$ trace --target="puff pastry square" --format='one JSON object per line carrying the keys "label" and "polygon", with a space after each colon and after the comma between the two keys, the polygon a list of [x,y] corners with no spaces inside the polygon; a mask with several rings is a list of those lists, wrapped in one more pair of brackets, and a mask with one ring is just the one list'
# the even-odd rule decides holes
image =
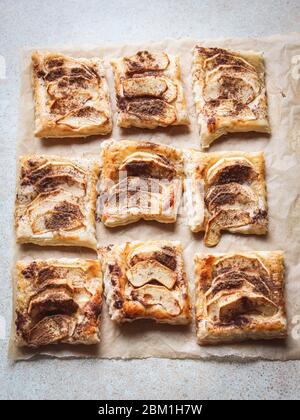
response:
{"label": "puff pastry square", "polygon": [[104,135],[110,133],[112,129],[111,113],[108,89],[103,63],[100,58],[72,58],[59,53],[43,52],[35,52],[32,56],[33,74],[32,78],[35,104],[35,136],[40,137],[82,137],[99,134]]}
{"label": "puff pastry square", "polygon": [[110,227],[128,224],[142,219],[149,220],[154,220],[165,223],[175,223],[182,193],[183,165],[182,152],[172,147],[149,142],[121,141],[107,141],[102,144],[102,165],[101,180],[99,190],[99,199],[98,214],[104,224]]}
{"label": "puff pastry square", "polygon": [[176,324],[186,324],[190,322],[190,305],[188,285],[183,264],[182,248],[179,242],[165,241],[152,241],[142,242],[136,241],[99,249],[99,257],[103,265],[103,271],[105,294],[111,319],[119,323],[144,318],[149,318],[161,323]]}
{"label": "puff pastry square", "polygon": [[17,241],[21,243],[34,243],[40,245],[67,245],[82,246],[96,249],[95,226],[96,186],[100,169],[97,163],[84,159],[68,159],[57,156],[34,155],[20,157],[20,172],[17,190],[15,218]]}
{"label": "puff pastry square", "polygon": [[186,103],[181,80],[179,57],[162,52],[139,51],[135,55],[114,60],[111,63],[114,71],[118,113],[118,117],[117,122],[119,127],[136,127],[152,129],[159,126],[166,127],[172,125],[189,125],[189,120],[186,107]]}
{"label": "puff pastry square", "polygon": [[266,133],[270,132],[268,117],[266,91],[264,77],[264,61],[262,55],[256,52],[232,51],[216,48],[207,48],[200,46],[195,46],[193,53],[193,86],[196,109],[200,128],[200,137],[203,149],[209,147],[212,142],[224,134],[232,132],[244,132],[253,131]]}
{"label": "puff pastry square", "polygon": [[265,167],[264,156],[263,152],[253,153],[235,152],[203,153],[193,150],[185,151],[186,189],[188,193],[189,225],[193,232],[205,231],[204,241],[206,246],[216,246],[221,238],[221,232],[226,231],[234,233],[263,235],[267,233],[268,227],[268,215],[265,180]]}
{"label": "puff pastry square", "polygon": [[102,277],[100,264],[98,260],[72,259],[65,258],[61,259],[22,261],[17,261],[16,306],[15,310],[16,314],[15,322],[16,328],[16,342],[18,346],[37,347],[52,344],[62,343],[77,344],[94,344],[99,342],[99,329],[102,300]]}
{"label": "puff pastry square", "polygon": [[199,254],[195,256],[195,266],[196,280],[195,284],[196,296],[196,315],[197,337],[200,344],[214,344],[255,339],[264,339],[285,338],[287,334],[287,325],[285,313],[284,294],[284,271],[283,254],[280,250],[272,252],[261,252],[222,254]]}

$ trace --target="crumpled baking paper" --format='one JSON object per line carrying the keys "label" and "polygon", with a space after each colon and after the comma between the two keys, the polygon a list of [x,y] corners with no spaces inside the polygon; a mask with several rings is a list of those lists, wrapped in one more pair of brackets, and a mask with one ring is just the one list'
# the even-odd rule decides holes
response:
{"label": "crumpled baking paper", "polygon": [[[181,148],[200,148],[200,143],[192,94],[191,65],[193,47],[197,44],[263,52],[266,65],[266,79],[270,119],[272,131],[271,136],[252,133],[228,135],[216,141],[208,151],[228,151],[233,150],[265,152],[269,211],[269,234],[265,237],[223,234],[219,245],[212,250],[204,247],[202,234],[192,234],[189,230],[183,213],[175,225],[165,225],[154,222],[141,222],[118,228],[106,228],[99,222],[97,230],[99,244],[121,243],[125,241],[158,239],[181,240],[183,244],[186,269],[192,296],[194,277],[192,260],[196,252],[222,252],[283,249],[285,253],[286,273],[286,300],[289,328],[289,338],[285,341],[246,342],[239,344],[200,347],[197,343],[194,323],[188,327],[164,325],[142,320],[118,326],[110,320],[104,302],[101,326],[101,344],[92,347],[58,345],[33,350],[17,349],[13,342],[14,326],[12,332],[9,356],[14,359],[27,359],[37,355],[60,357],[135,358],[159,357],[172,358],[210,358],[247,360],[252,359],[278,359],[283,360],[300,358],[300,226],[299,222],[300,200],[300,34],[289,34],[257,39],[226,39],[218,40],[168,39],[156,44],[116,45],[55,47],[51,49],[75,56],[82,57],[100,56],[104,58],[111,95],[111,99],[115,121],[116,113],[113,79],[110,59],[132,54],[141,49],[161,50],[180,55],[183,81],[191,123],[190,127],[173,127],[154,130],[120,129],[114,124],[113,135],[83,139],[39,139],[34,137],[34,109],[31,84],[30,50],[24,51],[22,57],[20,105],[20,121],[18,133],[18,154],[51,154],[65,156],[82,156],[99,159],[101,142],[110,138],[154,141],[172,145]],[[78,257],[97,258],[96,254],[84,248],[44,247],[29,245],[15,245],[15,260],[23,258]]]}

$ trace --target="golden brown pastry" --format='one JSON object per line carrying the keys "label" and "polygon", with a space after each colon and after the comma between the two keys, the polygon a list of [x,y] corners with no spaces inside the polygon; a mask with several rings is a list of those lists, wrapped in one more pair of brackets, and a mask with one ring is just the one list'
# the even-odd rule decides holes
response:
{"label": "golden brown pastry", "polygon": [[195,256],[195,268],[196,280],[195,284],[196,298],[196,315],[197,337],[200,344],[214,344],[255,339],[264,339],[285,338],[287,334],[287,325],[285,313],[284,292],[284,271],[283,254],[280,250],[272,252],[261,252],[222,254],[199,254]]}
{"label": "golden brown pastry", "polygon": [[179,242],[165,241],[154,241],[140,242],[136,241],[99,249],[99,257],[103,265],[103,270],[105,293],[111,319],[119,323],[144,318],[150,318],[160,323],[179,324],[187,324],[191,320],[188,285],[183,264],[182,248]]}
{"label": "golden brown pastry", "polygon": [[99,164],[85,159],[68,159],[57,156],[34,155],[20,157],[20,172],[17,190],[15,218],[17,241],[21,243],[34,243],[40,245],[67,245],[82,246],[96,249],[95,226],[96,186],[99,173]]}
{"label": "golden brown pastry", "polygon": [[221,238],[221,232],[226,231],[234,233],[263,235],[267,233],[268,225],[267,204],[265,178],[265,165],[263,153],[226,152],[214,153],[202,153],[195,150],[187,150],[185,154],[186,190],[188,194],[189,220],[189,226],[193,232],[205,231],[205,246],[216,246]]}
{"label": "golden brown pastry", "polygon": [[183,170],[182,153],[173,147],[142,141],[105,141],[102,145],[102,164],[101,181],[99,191],[99,206],[98,210],[99,216],[105,225],[111,227],[132,223],[141,219],[158,221],[164,223],[175,223],[182,193],[182,184]]}
{"label": "golden brown pastry", "polygon": [[119,127],[136,127],[153,129],[159,126],[181,125],[185,125],[189,124],[189,119],[187,113],[186,104],[181,81],[179,57],[162,52],[139,51],[135,55],[114,60],[111,63],[114,71],[118,113],[118,118],[117,122]]}
{"label": "golden brown pastry", "polygon": [[36,129],[34,134],[38,137],[82,137],[99,134],[104,135],[110,133],[112,129],[111,113],[108,88],[102,60],[98,58],[72,58],[59,53],[47,52],[36,52],[32,55],[33,73],[33,85],[35,105],[35,121]]}
{"label": "golden brown pastry", "polygon": [[200,130],[200,137],[203,148],[207,148],[217,138],[227,133],[234,132],[244,132],[253,131],[267,133],[271,132],[268,119],[266,91],[264,77],[264,63],[262,55],[251,51],[247,52],[237,52],[216,48],[207,48],[200,46],[195,46],[193,54],[193,85],[196,108]]}
{"label": "golden brown pastry", "polygon": [[102,277],[100,263],[95,260],[73,259],[63,258],[65,259],[57,259],[26,261],[17,261],[16,310],[15,324],[16,328],[16,341],[18,346],[38,347],[50,344],[64,343],[75,344],[94,344],[99,342],[100,334],[99,329],[102,299]]}

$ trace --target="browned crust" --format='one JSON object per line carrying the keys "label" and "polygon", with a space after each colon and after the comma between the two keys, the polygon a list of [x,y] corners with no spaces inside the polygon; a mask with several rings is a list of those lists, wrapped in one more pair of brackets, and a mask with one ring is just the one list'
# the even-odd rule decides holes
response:
{"label": "browned crust", "polygon": [[[181,80],[179,57],[170,55],[165,53],[157,53],[146,51],[140,51],[132,57],[123,57],[111,62],[114,73],[118,113],[118,125],[125,128],[132,127],[136,127],[153,129],[159,126],[165,127],[171,125],[189,125],[189,119],[187,114],[186,103]],[[123,88],[123,81],[139,77],[150,78],[158,78],[163,80],[168,84],[167,92],[160,92],[158,96],[147,94],[127,95]],[[165,97],[168,92],[170,83],[177,92],[176,96],[169,100]],[[156,62],[157,55],[161,58],[162,62]]]}
{"label": "browned crust", "polygon": [[[247,52],[236,52],[219,48],[207,48],[200,46],[195,46],[193,53],[193,82],[196,108],[200,127],[200,136],[203,147],[209,147],[212,142],[219,137],[229,132],[244,132],[249,131],[270,132],[267,111],[267,101],[264,77],[264,64],[262,55],[251,51]],[[214,82],[216,84],[213,95],[207,98],[207,93]],[[216,96],[216,86],[218,86],[218,96]],[[217,83],[217,74],[220,78]]]}
{"label": "browned crust", "polygon": [[[102,299],[102,279],[100,263],[96,260],[71,259],[51,260],[18,261],[16,267],[16,303],[15,312],[16,344],[21,347],[38,347],[50,344],[66,343],[71,344],[97,344],[101,338],[99,330]],[[83,292],[88,297],[84,303],[80,297]]]}
{"label": "browned crust", "polygon": [[[56,156],[34,155],[20,157],[20,161],[16,200],[15,223],[18,243],[35,243],[41,245],[65,245],[84,246],[96,249],[95,226],[96,194],[96,185],[101,167],[95,162],[87,160],[77,159],[72,160]],[[44,217],[44,229],[33,227],[39,216],[31,216],[38,207],[43,205],[48,200],[58,200],[51,203],[51,212],[38,213]],[[77,190],[72,189],[75,184]]]}
{"label": "browned crust", "polygon": [[173,147],[151,142],[143,141],[135,141],[125,140],[121,142],[115,141],[108,141],[103,143],[102,152],[102,177],[113,180],[116,180],[116,174],[120,166],[125,159],[132,154],[139,151],[154,153],[164,158],[167,162],[171,162],[175,168],[178,176],[183,176],[182,155],[181,151]]}
{"label": "browned crust", "polygon": [[[199,184],[203,185],[203,192],[202,207],[196,210],[199,214],[203,212],[204,216],[202,220],[195,224],[190,219],[189,223],[193,231],[206,231],[206,246],[214,246],[217,242],[211,243],[209,236],[212,225],[219,215],[220,220],[226,219],[226,214],[222,214],[228,203],[232,205],[224,212],[228,212],[228,220],[236,218],[236,224],[231,224],[228,222],[228,226],[224,225],[221,230],[244,234],[266,234],[268,229],[268,213],[267,198],[265,178],[265,161],[263,152],[253,153],[235,152],[202,153],[195,151],[190,151],[185,154],[185,175],[193,180],[192,187],[192,196],[196,197],[198,193]],[[248,200],[238,195],[230,194],[231,187],[235,184],[241,188],[246,188],[246,192],[249,196],[249,207],[243,207],[243,201],[246,205]],[[212,188],[222,187],[224,192],[218,196],[218,202],[215,198],[214,206],[211,205],[211,194]],[[216,164],[221,164],[214,177],[209,171]],[[257,200],[257,204],[251,204],[251,196]],[[229,214],[236,207],[235,214]],[[210,200],[207,199],[210,193]],[[241,223],[237,223],[239,219]],[[226,197],[223,195],[227,193]]]}
{"label": "browned crust", "polygon": [[[109,94],[103,64],[101,59],[95,58],[90,59],[69,57],[59,53],[43,52],[34,52],[32,55],[32,78],[33,92],[35,104],[35,121],[36,125],[35,136],[40,137],[84,137],[98,134],[105,135],[111,132],[112,128],[112,123]],[[62,91],[58,86],[57,97],[52,97],[48,91],[49,85],[55,81],[65,86],[68,82],[70,92]],[[80,119],[77,126],[62,122],[69,113]],[[79,100],[79,96],[74,96],[73,86],[76,86],[75,92],[80,90],[85,92],[86,99],[83,101]],[[88,95],[89,89],[93,89],[94,98]],[[57,104],[55,113],[50,108]],[[63,66],[71,66],[70,70]],[[56,98],[54,102],[52,98]]]}
{"label": "browned crust", "polygon": [[[244,341],[248,339],[262,339],[285,338],[287,334],[287,330],[284,295],[284,269],[283,254],[280,250],[271,252],[260,252],[229,254],[199,254],[195,256],[195,290],[196,300],[195,307],[197,331],[198,340],[201,345],[240,341]],[[257,290],[253,284],[254,293],[262,296],[266,296],[277,308],[277,313],[273,316],[269,316],[262,317],[258,316],[249,318],[247,314],[241,315],[224,322],[217,319],[212,320],[208,314],[207,297],[207,292],[211,289],[212,283],[215,278],[212,271],[217,262],[226,257],[234,259],[240,256],[248,258],[258,259],[268,271],[269,275],[264,277],[268,288],[268,294],[263,289]],[[234,291],[228,284],[228,289],[223,289],[223,293],[245,293],[242,284],[236,284]],[[227,277],[227,282],[232,278],[232,275]],[[234,273],[238,275],[239,271],[235,269]],[[218,296],[224,296],[220,290]],[[241,271],[241,279],[245,273]],[[249,292],[248,296],[251,297],[251,293]],[[259,276],[258,272],[253,271]]]}
{"label": "browned crust", "polygon": [[[103,265],[104,272],[105,294],[108,305],[111,318],[118,323],[144,318],[149,318],[161,323],[180,324],[186,324],[191,321],[189,292],[187,280],[183,265],[183,258],[181,244],[168,241],[149,241],[147,242],[135,242],[127,243],[121,246],[113,246],[105,248],[100,248],[98,252],[100,260]],[[129,254],[137,246],[144,244],[154,244],[161,247],[163,254],[165,246],[169,256],[171,249],[176,258],[176,267],[177,279],[173,290],[164,289],[172,296],[180,295],[180,313],[176,315],[171,315],[164,307],[157,304],[151,306],[143,305],[140,301],[136,300],[135,296],[139,288],[134,288],[129,282],[126,275],[126,270],[129,268],[126,261]],[[161,262],[170,264],[170,259],[159,258],[157,254],[153,256]],[[127,297],[129,289],[131,298]],[[174,268],[173,262],[171,267]]]}
{"label": "browned crust", "polygon": [[[180,203],[183,178],[183,159],[181,151],[169,146],[143,141],[138,142],[125,140],[121,142],[113,141],[107,141],[102,144],[101,163],[102,161],[101,180],[99,191],[101,206],[99,217],[106,225],[111,227],[135,222],[141,219],[150,220],[156,220],[163,223],[175,223],[177,216],[177,210]],[[147,184],[146,190],[151,204],[146,210],[135,199],[134,210],[132,210],[129,198],[131,186],[133,195],[138,193],[138,189]],[[128,198],[125,209],[121,208],[123,214],[117,214],[111,204],[109,198],[113,195],[118,202],[118,188],[122,189],[123,183]],[[152,206],[154,198],[159,205]],[[136,208],[139,204],[140,211],[137,215]],[[155,191],[151,183],[155,183]],[[121,175],[124,183],[119,179]]]}

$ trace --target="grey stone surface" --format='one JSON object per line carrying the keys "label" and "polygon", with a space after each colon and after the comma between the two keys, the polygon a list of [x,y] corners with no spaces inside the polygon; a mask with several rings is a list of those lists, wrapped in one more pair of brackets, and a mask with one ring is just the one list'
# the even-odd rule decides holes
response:
{"label": "grey stone surface", "polygon": [[[10,265],[13,239],[12,220],[15,178],[15,145],[19,80],[18,63],[19,49],[24,46],[41,46],[66,43],[98,43],[102,40],[116,42],[126,42],[159,40],[165,37],[195,37],[258,36],[299,30],[300,12],[299,0],[282,1],[276,0],[203,1],[191,0],[87,0],[83,1],[55,0],[42,2],[38,0],[0,0],[1,21],[0,54],[6,59],[7,69],[6,80],[0,80],[0,119],[1,133],[0,166],[1,251],[0,312],[0,398],[20,399],[66,398],[81,399],[130,398],[135,399],[150,398],[181,399],[195,398],[202,399],[225,398],[300,398],[300,362],[260,362],[244,364],[187,360],[183,361],[156,359],[125,361],[93,360],[41,360],[11,364],[7,359],[7,351],[11,308]],[[3,340],[3,325],[6,320],[5,337]]]}

